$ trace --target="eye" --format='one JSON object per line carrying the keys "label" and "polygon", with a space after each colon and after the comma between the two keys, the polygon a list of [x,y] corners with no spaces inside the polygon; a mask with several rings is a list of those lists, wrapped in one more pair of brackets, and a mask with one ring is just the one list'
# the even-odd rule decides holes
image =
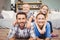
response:
{"label": "eye", "polygon": [[24,17],[23,19],[25,19]]}
{"label": "eye", "polygon": [[43,20],[45,19],[43,18],[42,18]]}
{"label": "eye", "polygon": [[44,18],[39,18],[40,21],[41,19],[44,20]]}
{"label": "eye", "polygon": [[20,20],[22,18],[17,18]]}
{"label": "eye", "polygon": [[41,19],[40,17],[39,19]]}

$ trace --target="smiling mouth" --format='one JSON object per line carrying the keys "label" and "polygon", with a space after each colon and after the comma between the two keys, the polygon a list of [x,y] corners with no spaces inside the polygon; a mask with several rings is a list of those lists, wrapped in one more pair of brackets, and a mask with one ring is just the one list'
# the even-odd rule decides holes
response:
{"label": "smiling mouth", "polygon": [[43,22],[38,22],[41,23],[45,23]]}
{"label": "smiling mouth", "polygon": [[21,23],[17,23],[20,25],[21,24],[25,24],[23,22]]}

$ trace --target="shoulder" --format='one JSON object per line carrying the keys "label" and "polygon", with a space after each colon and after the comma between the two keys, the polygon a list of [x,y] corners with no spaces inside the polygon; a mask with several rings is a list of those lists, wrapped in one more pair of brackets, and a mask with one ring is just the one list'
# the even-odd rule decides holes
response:
{"label": "shoulder", "polygon": [[50,28],[50,24],[47,22],[46,24],[46,28]]}
{"label": "shoulder", "polygon": [[46,26],[50,26],[50,25],[47,21]]}
{"label": "shoulder", "polygon": [[16,31],[18,26],[15,26],[15,27],[12,25],[11,24],[10,30],[15,31]]}

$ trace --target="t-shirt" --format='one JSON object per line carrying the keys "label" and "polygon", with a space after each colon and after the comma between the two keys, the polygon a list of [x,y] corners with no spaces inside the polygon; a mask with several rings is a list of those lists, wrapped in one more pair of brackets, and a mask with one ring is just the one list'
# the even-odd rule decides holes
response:
{"label": "t-shirt", "polygon": [[12,38],[13,37],[21,39],[25,38],[26,39],[32,37],[34,38],[35,37],[34,32],[32,28],[31,29],[27,29],[25,26],[24,29],[21,30],[19,26],[13,27],[15,26],[11,27],[11,28],[8,35],[8,39]]}
{"label": "t-shirt", "polygon": [[33,23],[34,30],[35,34],[35,36],[43,39],[44,38],[48,38],[46,37],[50,38],[51,36],[50,30],[50,26],[48,22],[46,25],[46,32],[43,34],[42,34],[39,32],[35,23]]}

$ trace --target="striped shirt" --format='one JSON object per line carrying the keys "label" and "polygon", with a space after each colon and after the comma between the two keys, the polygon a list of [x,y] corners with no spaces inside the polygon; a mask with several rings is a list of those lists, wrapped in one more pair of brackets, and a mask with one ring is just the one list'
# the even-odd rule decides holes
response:
{"label": "striped shirt", "polygon": [[32,29],[27,29],[26,27],[22,30],[18,27],[20,26],[18,26],[10,28],[9,34],[8,35],[8,39],[9,39],[15,36],[17,38],[27,38],[31,37],[35,38],[35,33],[34,35],[33,27],[30,28]]}

